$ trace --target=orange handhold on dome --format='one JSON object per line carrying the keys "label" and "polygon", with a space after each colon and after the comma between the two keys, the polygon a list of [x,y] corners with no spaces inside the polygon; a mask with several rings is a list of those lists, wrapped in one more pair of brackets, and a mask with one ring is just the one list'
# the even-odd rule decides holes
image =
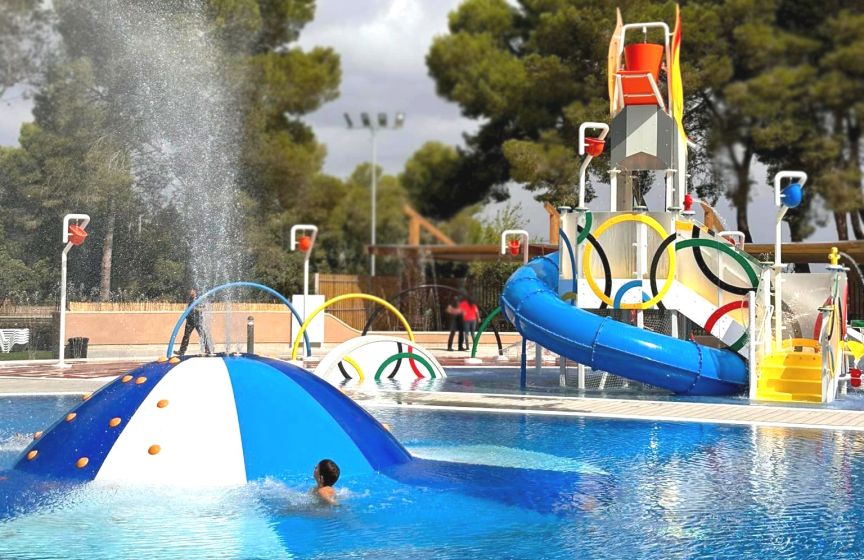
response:
{"label": "orange handhold on dome", "polygon": [[78,459],[76,463],[76,467],[80,469],[83,468],[87,466],[89,462],[89,458],[85,457],[82,457]]}

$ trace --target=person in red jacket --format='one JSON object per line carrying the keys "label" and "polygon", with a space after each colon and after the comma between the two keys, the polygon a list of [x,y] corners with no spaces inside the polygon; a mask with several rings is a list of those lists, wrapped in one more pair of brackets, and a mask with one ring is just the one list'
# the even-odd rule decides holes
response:
{"label": "person in red jacket", "polygon": [[479,318],[479,308],[473,301],[471,298],[466,296],[460,302],[458,306],[462,316],[465,335],[465,339],[466,345],[470,347],[473,342],[476,331]]}

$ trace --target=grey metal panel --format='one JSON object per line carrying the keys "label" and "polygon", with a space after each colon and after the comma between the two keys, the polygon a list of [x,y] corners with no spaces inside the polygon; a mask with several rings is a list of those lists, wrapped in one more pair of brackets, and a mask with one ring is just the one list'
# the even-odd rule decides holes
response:
{"label": "grey metal panel", "polygon": [[614,167],[632,170],[660,170],[674,167],[677,129],[673,119],[657,106],[649,105],[625,106],[613,119],[611,128],[612,142],[611,162]]}

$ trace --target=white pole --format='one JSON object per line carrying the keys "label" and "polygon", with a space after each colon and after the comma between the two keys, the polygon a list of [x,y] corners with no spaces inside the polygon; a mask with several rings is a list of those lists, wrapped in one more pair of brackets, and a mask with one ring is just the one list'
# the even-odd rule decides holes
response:
{"label": "white pole", "polygon": [[301,315],[305,321],[306,318],[307,302],[309,287],[309,262],[311,257],[311,253],[314,247],[317,237],[318,229],[316,225],[302,224],[292,226],[290,233],[290,240],[291,250],[297,250],[297,238],[296,236],[298,231],[310,231],[312,232],[309,246],[304,255],[304,266],[303,309]]}
{"label": "white pole", "polygon": [[779,350],[782,346],[782,266],[781,250],[782,220],[789,208],[783,204],[781,193],[781,183],[783,179],[799,178],[802,188],[808,178],[807,173],[800,171],[781,171],[774,176],[774,189],[775,205],[780,209],[776,218],[775,239],[774,280],[775,297],[774,310],[774,319],[775,327],[774,337],[775,349]]}
{"label": "white pole", "polygon": [[775,240],[774,281],[774,338],[775,350],[780,350],[782,346],[782,270],[783,266],[781,258],[781,246],[782,220],[788,209],[784,206],[778,213],[776,221]]}
{"label": "white pole", "polygon": [[73,243],[69,239],[69,224],[71,220],[81,221],[80,227],[84,230],[90,221],[89,215],[83,214],[67,214],[63,220],[63,226],[61,236],[62,241],[65,245],[61,255],[61,277],[60,292],[59,315],[59,330],[58,353],[59,359],[55,366],[62,368],[70,367],[65,363],[64,346],[66,327],[65,322],[67,290],[67,255],[73,246]]}
{"label": "white pole", "polygon": [[58,351],[59,360],[56,366],[62,368],[70,366],[65,363],[64,347],[65,333],[65,313],[67,292],[66,288],[67,280],[67,254],[73,244],[67,243],[66,247],[63,249],[61,257],[61,274],[60,297],[59,332]]}
{"label": "white pole", "polygon": [[[371,198],[371,246],[376,247],[376,230],[377,208],[377,154],[376,137],[377,127],[373,124],[371,128],[372,156],[372,175]],[[373,249],[370,261],[370,273],[373,278],[376,274],[376,256]]]}
{"label": "white pole", "polygon": [[749,339],[748,346],[749,393],[750,400],[756,399],[758,377],[757,376],[757,332],[756,309],[756,295],[754,291],[749,291],[747,295],[748,307],[748,335]]}

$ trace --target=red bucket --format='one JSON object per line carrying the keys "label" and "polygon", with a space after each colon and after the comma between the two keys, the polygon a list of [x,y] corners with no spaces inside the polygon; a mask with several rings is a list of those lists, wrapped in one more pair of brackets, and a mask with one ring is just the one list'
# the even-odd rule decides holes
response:
{"label": "red bucket", "polygon": [[626,70],[631,71],[652,74],[656,83],[659,79],[659,72],[663,57],[663,53],[664,49],[663,45],[648,43],[634,43],[624,47],[625,65]]}
{"label": "red bucket", "polygon": [[514,256],[519,254],[521,247],[521,242],[517,239],[511,239],[508,244],[510,252],[510,254]]}
{"label": "red bucket", "polygon": [[299,237],[298,242],[299,250],[302,252],[307,252],[311,247],[312,241],[310,236],[303,236]]}
{"label": "red bucket", "polygon": [[593,157],[596,157],[602,154],[605,146],[605,140],[595,138],[585,137],[585,149],[588,154]]}
{"label": "red bucket", "polygon": [[68,230],[68,241],[75,246],[80,246],[85,240],[88,235],[84,229],[74,224],[70,224]]}

